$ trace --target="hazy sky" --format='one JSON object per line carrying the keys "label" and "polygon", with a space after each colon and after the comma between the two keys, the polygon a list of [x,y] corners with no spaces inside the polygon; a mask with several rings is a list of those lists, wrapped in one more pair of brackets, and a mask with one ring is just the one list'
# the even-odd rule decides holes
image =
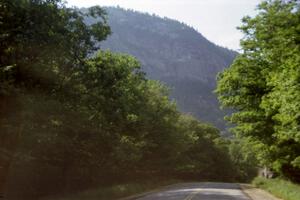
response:
{"label": "hazy sky", "polygon": [[235,50],[239,50],[239,41],[242,37],[242,34],[235,28],[240,25],[241,18],[246,15],[254,15],[256,6],[256,5],[263,0],[66,0],[69,5],[80,7],[88,7],[93,5],[108,6],[115,6],[119,5],[121,7],[150,13],[150,14],[154,13],[163,17],[165,16],[174,19],[178,20],[194,27],[208,39],[216,44],[230,48]]}

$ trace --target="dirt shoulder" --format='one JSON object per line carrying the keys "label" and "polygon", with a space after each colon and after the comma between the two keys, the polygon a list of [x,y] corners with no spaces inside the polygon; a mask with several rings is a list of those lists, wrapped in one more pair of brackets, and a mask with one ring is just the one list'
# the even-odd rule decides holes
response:
{"label": "dirt shoulder", "polygon": [[283,200],[276,197],[275,197],[266,191],[262,190],[263,189],[255,188],[254,186],[247,184],[240,184],[240,186],[244,193],[248,196],[253,200]]}

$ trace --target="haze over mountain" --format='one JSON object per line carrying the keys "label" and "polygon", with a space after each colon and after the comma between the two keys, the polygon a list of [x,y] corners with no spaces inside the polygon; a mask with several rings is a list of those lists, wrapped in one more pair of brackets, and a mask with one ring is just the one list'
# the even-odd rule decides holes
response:
{"label": "haze over mountain", "polygon": [[161,18],[157,16],[119,8],[108,7],[107,9],[110,24],[113,33],[107,40],[101,43],[103,49],[109,49],[115,52],[127,53],[136,57],[142,63],[142,68],[150,79],[155,79],[163,82],[171,88],[171,98],[175,99],[181,111],[187,113],[191,114],[203,121],[212,123],[222,130],[225,130],[225,123],[223,119],[224,113],[220,109],[216,97],[213,93],[216,83],[216,74],[231,64],[237,53],[233,51],[216,45],[209,41],[193,28],[183,23],[167,18]]}

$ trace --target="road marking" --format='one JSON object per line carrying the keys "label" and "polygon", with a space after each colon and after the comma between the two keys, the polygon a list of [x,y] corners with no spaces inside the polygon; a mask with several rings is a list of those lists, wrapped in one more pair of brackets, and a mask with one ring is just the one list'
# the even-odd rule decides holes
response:
{"label": "road marking", "polygon": [[195,192],[194,192],[185,198],[184,200],[191,200],[199,193],[201,192],[199,191]]}

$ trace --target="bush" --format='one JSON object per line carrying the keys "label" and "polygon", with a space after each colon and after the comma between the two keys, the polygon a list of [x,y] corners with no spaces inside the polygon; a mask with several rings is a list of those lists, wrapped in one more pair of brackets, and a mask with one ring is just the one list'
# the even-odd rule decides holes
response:
{"label": "bush", "polygon": [[257,187],[261,188],[271,193],[276,196],[285,200],[299,200],[300,198],[300,185],[296,184],[286,180],[280,179],[267,179],[260,177],[258,177],[254,179],[252,183]]}

